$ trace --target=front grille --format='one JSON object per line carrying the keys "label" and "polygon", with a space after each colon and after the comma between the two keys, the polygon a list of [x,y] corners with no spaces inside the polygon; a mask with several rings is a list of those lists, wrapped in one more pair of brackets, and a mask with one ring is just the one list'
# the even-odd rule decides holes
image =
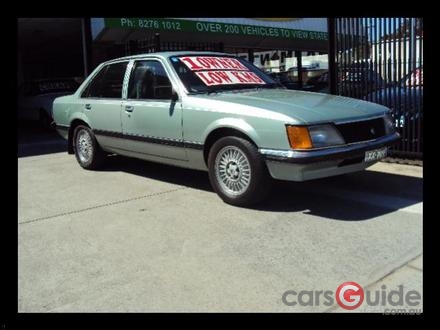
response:
{"label": "front grille", "polygon": [[355,122],[340,124],[336,125],[336,126],[343,137],[346,143],[352,143],[364,141],[371,140],[381,137],[385,135],[385,124],[383,118],[377,118],[375,119],[367,120]]}

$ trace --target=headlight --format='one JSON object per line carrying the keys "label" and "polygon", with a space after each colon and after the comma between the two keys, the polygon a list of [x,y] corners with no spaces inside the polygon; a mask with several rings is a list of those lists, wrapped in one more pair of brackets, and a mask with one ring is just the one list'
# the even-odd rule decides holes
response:
{"label": "headlight", "polygon": [[337,145],[345,144],[344,140],[338,131],[333,126],[328,124],[322,125],[316,125],[307,127],[305,126],[287,126],[287,132],[291,148],[296,149],[306,149],[327,147]]}
{"label": "headlight", "polygon": [[316,126],[310,126],[309,131],[312,141],[313,146],[316,148],[325,147],[344,144],[345,142],[339,132],[331,125],[318,125]]}
{"label": "headlight", "polygon": [[387,113],[384,118],[385,130],[386,135],[387,135],[395,133],[395,130],[394,121],[391,115],[391,113]]}

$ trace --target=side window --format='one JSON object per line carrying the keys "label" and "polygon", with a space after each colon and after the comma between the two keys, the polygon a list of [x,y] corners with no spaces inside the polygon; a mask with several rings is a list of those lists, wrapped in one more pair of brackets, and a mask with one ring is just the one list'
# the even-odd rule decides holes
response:
{"label": "side window", "polygon": [[81,95],[82,98],[93,97],[98,97],[100,88],[101,85],[105,76],[105,72],[107,71],[108,67],[109,66],[104,66],[88,84],[86,88],[84,90]]}
{"label": "side window", "polygon": [[172,86],[167,74],[163,66],[160,62],[152,60],[137,61],[133,68],[128,88],[128,99],[163,99],[170,100],[172,95]]}
{"label": "side window", "polygon": [[119,63],[111,64],[104,67],[101,70],[93,79],[86,88],[82,94],[82,97],[112,98],[121,99],[122,97],[122,87],[126,69],[128,62],[121,62]]}

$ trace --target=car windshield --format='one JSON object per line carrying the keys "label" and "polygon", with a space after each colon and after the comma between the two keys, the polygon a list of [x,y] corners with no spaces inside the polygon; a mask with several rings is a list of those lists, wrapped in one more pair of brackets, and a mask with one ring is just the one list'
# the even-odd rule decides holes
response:
{"label": "car windshield", "polygon": [[37,82],[35,85],[36,91],[37,89],[37,94],[56,93],[67,92],[71,92],[71,93],[75,92],[79,85],[76,81],[72,80],[51,80],[49,81],[45,81]]}
{"label": "car windshield", "polygon": [[282,88],[281,85],[251,63],[239,58],[231,56],[223,55],[216,56],[212,55],[185,55],[183,56],[171,56],[170,60],[179,77],[187,89],[191,93],[199,93],[220,92],[230,90],[234,90],[254,88]]}

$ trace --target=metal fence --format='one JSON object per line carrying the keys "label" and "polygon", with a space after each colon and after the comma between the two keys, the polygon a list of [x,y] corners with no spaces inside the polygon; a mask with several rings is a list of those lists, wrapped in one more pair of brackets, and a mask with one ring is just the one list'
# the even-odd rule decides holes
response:
{"label": "metal fence", "polygon": [[146,53],[162,51],[212,51],[223,52],[223,43],[208,42],[208,43],[199,42],[177,41],[164,41],[166,42],[160,40],[160,34],[155,35],[141,40],[132,40],[128,41],[125,45],[125,55],[132,55],[142,53]]}
{"label": "metal fence", "polygon": [[353,97],[385,105],[392,109],[395,125],[402,138],[399,144],[390,150],[391,155],[400,157],[419,158],[423,157],[423,19],[419,18],[337,18],[334,23],[335,31],[334,46],[336,65],[336,94]]}

